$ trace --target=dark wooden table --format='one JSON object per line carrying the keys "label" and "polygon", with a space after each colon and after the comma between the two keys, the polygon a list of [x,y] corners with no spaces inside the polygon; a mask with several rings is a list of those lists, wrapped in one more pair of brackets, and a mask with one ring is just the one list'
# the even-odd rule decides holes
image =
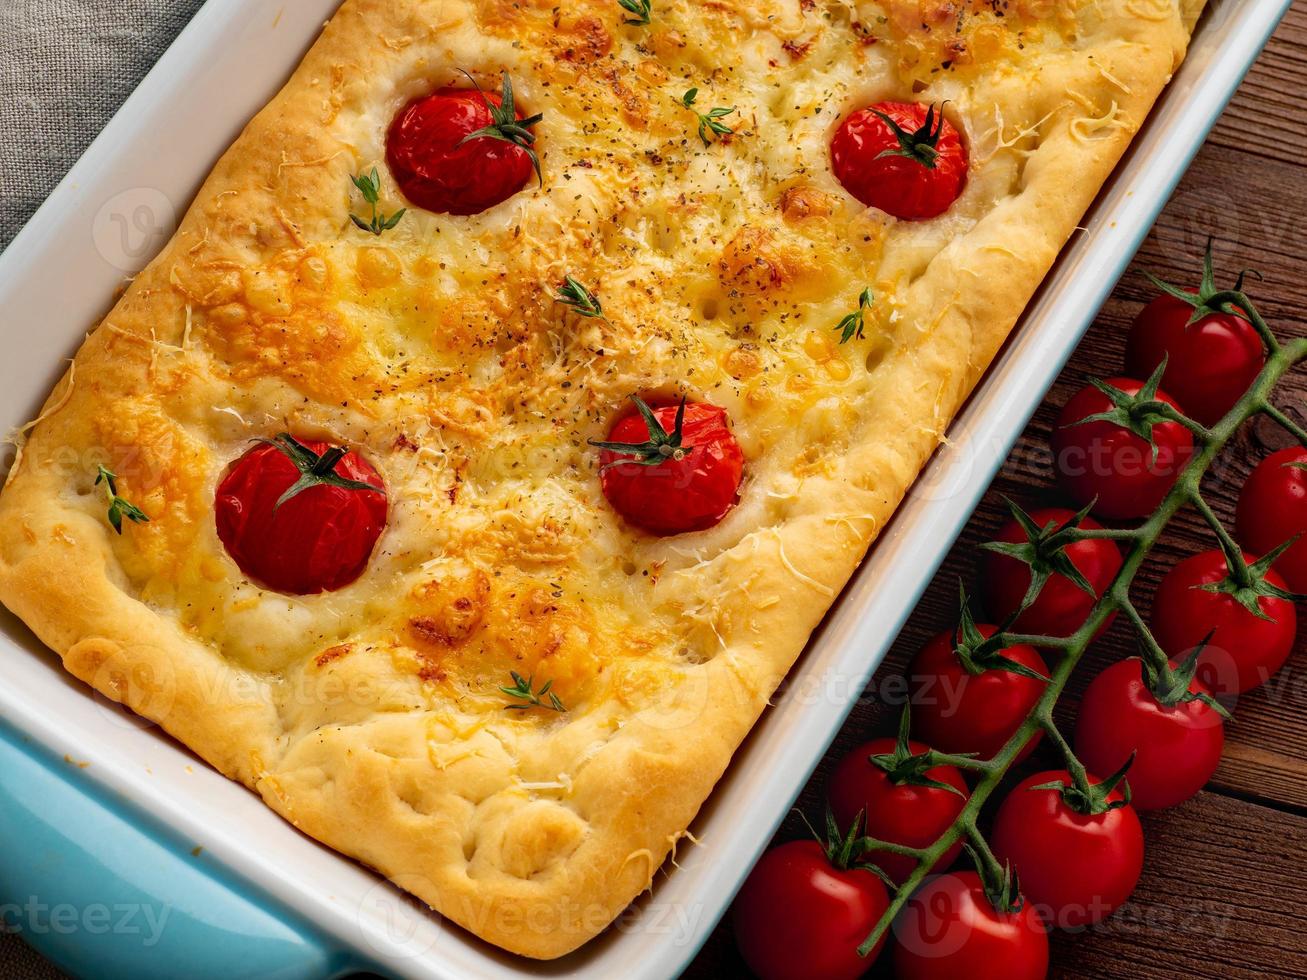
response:
{"label": "dark wooden table", "polygon": [[[1269,685],[1240,699],[1221,766],[1208,790],[1179,808],[1144,817],[1147,845],[1145,874],[1133,899],[1110,920],[1084,933],[1053,937],[1055,977],[1167,978],[1307,977],[1307,911],[1302,900],[1307,868],[1307,626],[1303,625],[1291,661]],[[1249,289],[1264,316],[1282,336],[1307,335],[1307,121],[1301,101],[1307,88],[1307,0],[1298,0],[1200,154],[1018,446],[895,644],[881,672],[901,671],[925,639],[955,624],[958,577],[974,581],[978,543],[987,540],[1006,515],[999,495],[1009,495],[1028,507],[1055,500],[1046,441],[1056,409],[1089,378],[1120,371],[1126,330],[1152,291],[1141,270],[1181,284],[1193,280],[1208,235],[1215,235],[1218,270],[1229,277],[1240,268],[1257,268],[1266,278]],[[1238,438],[1204,488],[1221,518],[1230,520],[1241,481],[1262,455],[1289,442],[1274,426],[1254,423]],[[890,732],[899,708],[867,699],[860,703],[803,793],[799,806],[813,819],[822,814],[824,785],[834,762],[865,738]],[[1145,610],[1161,572],[1181,557],[1212,546],[1210,532],[1196,514],[1187,511],[1173,524],[1135,588]],[[1136,652],[1129,626],[1119,621],[1094,647],[1077,674],[1061,720],[1073,720],[1075,696],[1102,666]],[[685,976],[695,980],[748,974],[725,925],[716,932]],[[1277,404],[1303,421],[1307,414],[1307,370],[1300,369],[1277,396]],[[791,815],[777,841],[805,836],[800,820]],[[1057,765],[1057,758],[1042,748],[1034,761]]]}

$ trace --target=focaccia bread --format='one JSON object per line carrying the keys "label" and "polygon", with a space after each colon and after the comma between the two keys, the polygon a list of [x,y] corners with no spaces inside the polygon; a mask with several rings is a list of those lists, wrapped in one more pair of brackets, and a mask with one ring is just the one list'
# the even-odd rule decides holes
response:
{"label": "focaccia bread", "polygon": [[[347,0],[286,86],[218,163],[172,240],[89,336],[26,437],[0,501],[0,596],[83,681],[153,720],[308,834],[374,868],[477,935],[518,954],[556,958],[596,935],[654,878],[816,626],[936,446],[1182,57],[1200,0],[653,0],[649,24],[613,0]],[[281,432],[350,449],[385,481],[384,530],[356,581],[317,595],[278,593],[243,573],[215,529],[215,493],[235,460]],[[598,449],[634,395],[721,406],[744,458],[738,501],[716,525],[678,535],[652,535],[625,521],[605,498]],[[505,201],[474,215],[433,214],[400,195],[386,155],[391,120],[411,101],[449,85],[497,91],[505,72],[532,126],[541,171]],[[832,174],[830,139],[849,112],[884,100],[935,105],[960,132],[970,166],[961,196],[938,217],[910,222],[858,202]],[[116,493],[141,510],[114,532],[98,467],[117,474]],[[603,305],[601,317],[558,299],[569,275]],[[382,224],[378,230],[360,190],[375,166]],[[540,705],[512,693],[514,672],[531,683]],[[843,328],[865,297],[860,332]]]}

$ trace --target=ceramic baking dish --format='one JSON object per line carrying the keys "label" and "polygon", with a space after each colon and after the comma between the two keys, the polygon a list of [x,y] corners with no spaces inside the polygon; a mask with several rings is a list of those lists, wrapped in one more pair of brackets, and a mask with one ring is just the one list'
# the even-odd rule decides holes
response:
{"label": "ceramic baking dish", "polygon": [[[684,846],[648,894],[599,940],[561,961],[543,965],[502,954],[434,915],[370,872],[297,833],[243,788],[222,778],[173,741],[72,681],[21,624],[0,609],[0,919],[72,972],[103,977],[326,977],[361,970],[414,978],[539,976],[667,978],[679,973],[703,943],[836,732],[1024,426],[1291,0],[1214,0],[1194,39],[1188,59],[1013,335],[928,467],[692,826],[700,847]],[[0,260],[0,431],[30,419],[88,328],[105,312],[107,298],[163,244],[199,183],[248,118],[276,93],[338,0],[210,0]]]}

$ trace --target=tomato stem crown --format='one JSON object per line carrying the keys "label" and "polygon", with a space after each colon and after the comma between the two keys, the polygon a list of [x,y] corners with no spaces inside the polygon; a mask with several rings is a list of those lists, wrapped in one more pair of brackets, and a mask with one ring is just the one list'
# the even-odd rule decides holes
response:
{"label": "tomato stem crown", "polygon": [[502,73],[501,103],[497,105],[483,92],[473,76],[463,70],[485,102],[493,120],[491,124],[468,134],[458,143],[459,147],[475,139],[488,138],[507,142],[521,148],[529,157],[538,179],[539,186],[544,187],[540,160],[533,147],[537,137],[530,129],[544,119],[542,113],[518,120],[516,113],[514,92],[508,71]]}
{"label": "tomato stem crown", "polygon": [[274,512],[299,494],[314,486],[325,485],[386,495],[384,490],[370,483],[341,477],[336,471],[336,467],[349,450],[337,445],[318,455],[284,431],[271,439],[261,437],[254,441],[272,446],[289,458],[300,472],[299,478],[279,497],[274,506]]}
{"label": "tomato stem crown", "polygon": [[1196,291],[1185,290],[1169,284],[1150,273],[1144,272],[1152,284],[1167,294],[1191,306],[1194,310],[1185,326],[1190,326],[1210,315],[1222,313],[1243,316],[1243,311],[1228,299],[1228,292],[1241,293],[1246,277],[1250,275],[1260,280],[1262,276],[1254,269],[1241,270],[1232,289],[1227,291],[1216,287],[1213,264],[1213,238],[1209,237],[1206,246],[1200,283]]}
{"label": "tomato stem crown", "polygon": [[955,636],[954,651],[964,669],[969,675],[976,676],[990,670],[998,669],[1047,683],[1048,677],[1027,666],[1002,655],[1002,651],[1005,647],[1003,631],[996,631],[993,637],[986,638],[979,629],[970,610],[969,599],[963,584],[959,579],[960,605],[959,622]]}
{"label": "tomato stem crown", "polygon": [[[946,782],[929,777],[928,772],[944,763],[933,749],[919,754],[912,754],[909,738],[910,730],[910,702],[906,702],[901,714],[894,753],[868,755],[869,762],[883,770],[894,785],[909,785],[918,787],[943,790],[959,796],[965,795],[954,786]],[[956,757],[962,760],[976,759],[976,753],[963,753]]]}
{"label": "tomato stem crown", "polygon": [[[1055,790],[1059,792],[1063,801],[1070,809],[1082,815],[1098,815],[1128,806],[1131,799],[1131,791],[1126,776],[1135,759],[1134,752],[1117,771],[1100,783],[1090,784],[1082,766],[1074,767],[1071,771],[1073,781],[1069,784],[1059,779],[1030,787],[1030,791],[1043,790]],[[1121,790],[1121,798],[1114,800],[1109,798],[1119,785]]]}
{"label": "tomato stem crown", "polygon": [[1035,602],[1048,580],[1055,574],[1060,574],[1091,597],[1098,598],[1093,586],[1085,577],[1066,552],[1065,547],[1083,538],[1079,528],[1094,505],[1092,501],[1062,524],[1051,520],[1041,528],[1031,516],[1010,498],[1004,497],[1005,503],[1011,515],[1026,536],[1027,541],[1017,543],[993,541],[983,543],[980,547],[985,550],[1012,558],[1029,566],[1030,583],[1020,605],[1000,628],[1001,634]]}
{"label": "tomato stem crown", "polygon": [[921,126],[910,132],[881,110],[874,108],[870,110],[888,126],[899,144],[899,149],[887,149],[880,152],[875,159],[896,156],[914,160],[928,169],[935,169],[939,153],[937,147],[944,125],[943,107],[946,103],[931,104]]}
{"label": "tomato stem crown", "polygon": [[626,465],[657,466],[670,460],[677,461],[684,460],[695,448],[682,445],[686,399],[682,398],[678,408],[673,430],[669,433],[662,425],[651,408],[638,395],[632,394],[631,398],[646,424],[650,437],[645,443],[625,443],[589,440],[590,446],[634,457],[613,462],[607,466]]}

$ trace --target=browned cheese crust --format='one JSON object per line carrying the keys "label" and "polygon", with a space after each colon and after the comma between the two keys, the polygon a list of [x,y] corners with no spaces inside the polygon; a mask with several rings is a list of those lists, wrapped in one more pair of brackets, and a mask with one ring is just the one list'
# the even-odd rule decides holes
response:
{"label": "browned cheese crust", "polygon": [[[926,461],[1180,61],[1200,3],[1171,0],[713,0],[656,0],[650,27],[629,26],[612,0],[348,0],[285,87],[215,167],[173,239],[88,338],[32,428],[0,500],[0,596],[84,681],[156,722],[308,834],[377,869],[482,938],[528,957],[556,958],[596,935],[652,881],[819,621]],[[266,592],[243,577],[214,533],[213,489],[251,439],[284,430],[357,448],[386,478],[391,520],[362,579],[333,594],[300,598]],[[352,176],[379,167],[384,212],[404,206],[385,165],[385,129],[406,100],[460,80],[461,68],[491,88],[506,69],[537,126],[544,180],[478,217],[435,216],[415,208],[380,239],[354,228]],[[600,438],[633,391],[690,396],[727,407],[748,462],[740,505],[712,531],[660,540],[631,530],[604,503],[589,439]],[[943,218],[908,224],[856,204],[830,174],[829,139],[845,113],[880,99],[944,102],[970,147],[971,179]],[[552,681],[568,711],[505,711],[508,670]],[[703,105],[735,106],[734,135],[705,149],[679,96],[694,85]],[[94,475],[102,462],[151,520],[113,534]],[[565,273],[601,293],[608,320],[581,319],[553,299]],[[864,337],[840,346],[834,327],[866,286],[876,295]]]}

